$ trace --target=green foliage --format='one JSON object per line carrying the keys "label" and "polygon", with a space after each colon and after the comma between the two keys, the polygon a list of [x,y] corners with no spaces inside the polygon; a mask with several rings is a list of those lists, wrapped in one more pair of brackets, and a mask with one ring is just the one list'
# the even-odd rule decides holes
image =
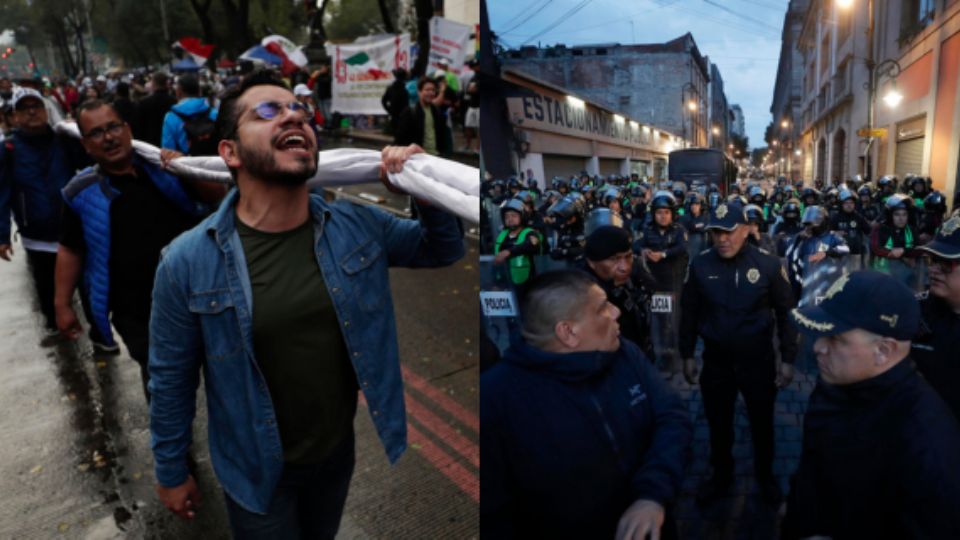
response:
{"label": "green foliage", "polygon": [[[374,34],[383,33],[385,29],[380,13],[377,0],[327,0],[331,3],[327,8],[325,18],[325,28],[328,38],[333,41],[352,41],[356,38]],[[397,0],[386,0],[388,12],[392,14],[392,20],[395,28],[397,24],[397,17],[399,9]]]}

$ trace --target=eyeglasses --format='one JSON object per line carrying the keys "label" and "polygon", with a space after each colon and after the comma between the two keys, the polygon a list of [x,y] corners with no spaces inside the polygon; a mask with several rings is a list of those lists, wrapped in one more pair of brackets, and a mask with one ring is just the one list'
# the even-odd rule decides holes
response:
{"label": "eyeglasses", "polygon": [[257,116],[264,120],[271,120],[280,115],[285,107],[288,109],[303,116],[304,120],[309,117],[309,109],[305,104],[298,101],[283,103],[272,101],[267,101],[256,104],[252,109]]}
{"label": "eyeglasses", "polygon": [[118,123],[114,122],[104,127],[91,130],[84,134],[83,137],[95,142],[99,142],[108,134],[113,137],[119,136],[126,124],[122,123]]}
{"label": "eyeglasses", "polygon": [[937,267],[942,273],[947,274],[952,273],[960,264],[960,260],[947,259],[945,258],[929,255],[925,255],[923,258],[926,265],[930,268]]}

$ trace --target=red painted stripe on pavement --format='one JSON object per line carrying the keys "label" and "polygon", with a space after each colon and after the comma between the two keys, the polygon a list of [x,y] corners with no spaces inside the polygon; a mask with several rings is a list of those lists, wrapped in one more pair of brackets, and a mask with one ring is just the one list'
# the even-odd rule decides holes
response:
{"label": "red painted stripe on pavement", "polygon": [[419,451],[429,462],[473,500],[479,503],[480,493],[479,479],[466,468],[453,459],[416,428],[408,423],[408,433],[413,444],[419,445]]}
{"label": "red painted stripe on pavement", "polygon": [[401,366],[404,380],[412,387],[427,397],[466,426],[479,434],[479,420],[477,415],[469,411],[443,392],[434,387],[422,377],[418,375],[408,368]]}
{"label": "red painted stripe on pavement", "polygon": [[458,433],[448,424],[411,396],[410,393],[406,393],[406,406],[414,419],[444,442],[444,443],[462,456],[473,466],[479,468],[479,453],[478,446],[462,435]]}
{"label": "red painted stripe on pavement", "polygon": [[[419,446],[419,452],[439,471],[476,502],[479,502],[479,480],[476,475],[461,465],[451,457],[411,424],[407,421],[407,429],[410,442]],[[366,408],[368,405],[362,393],[359,393],[359,403]]]}

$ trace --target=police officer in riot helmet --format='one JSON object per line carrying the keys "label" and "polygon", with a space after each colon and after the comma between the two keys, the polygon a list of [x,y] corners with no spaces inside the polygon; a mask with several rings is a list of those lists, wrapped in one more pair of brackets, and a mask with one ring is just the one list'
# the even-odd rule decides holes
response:
{"label": "police officer in riot helmet", "polygon": [[705,207],[703,195],[695,191],[692,191],[687,194],[686,203],[686,213],[679,220],[680,224],[686,229],[688,241],[687,249],[688,255],[691,258],[695,256],[707,246],[707,242],[706,227],[709,221],[709,213]]}
{"label": "police officer in riot helmet", "polygon": [[786,256],[790,280],[796,297],[800,298],[805,280],[829,257],[836,259],[844,257],[850,253],[850,249],[842,238],[830,230],[830,218],[825,207],[813,205],[806,208],[803,213],[802,220],[804,231],[797,235],[792,245],[787,249]]}
{"label": "police officer in riot helmet", "polygon": [[878,190],[876,194],[877,202],[881,203],[881,204],[885,202],[886,198],[895,193],[898,185],[898,178],[894,175],[885,175],[878,180],[877,184]]}
{"label": "police officer in riot helmet", "polygon": [[864,265],[864,258],[866,254],[867,241],[871,232],[871,226],[867,219],[857,211],[857,197],[850,189],[842,189],[839,194],[839,208],[831,216],[831,228],[844,239],[850,250],[851,259],[850,260],[852,269],[861,269]]}
{"label": "police officer in riot helmet", "polygon": [[596,198],[596,189],[594,185],[582,185],[580,191],[583,195],[584,199],[585,207],[588,212],[600,206]]}
{"label": "police officer in riot helmet", "polygon": [[753,204],[749,204],[744,207],[747,217],[747,225],[750,231],[747,241],[767,253],[772,254],[776,253],[776,246],[774,241],[768,233],[767,221],[764,216],[763,210],[760,206]]}
{"label": "police officer in riot helmet", "polygon": [[931,241],[943,222],[947,208],[945,196],[938,191],[933,191],[924,198],[923,205],[918,227],[919,231],[920,243],[926,243]]}
{"label": "police officer in riot helmet", "polygon": [[641,266],[635,263],[634,254],[631,249],[631,234],[624,228],[612,225],[604,225],[591,232],[587,238],[584,253],[584,260],[580,266],[589,273],[607,294],[608,298],[620,311],[619,323],[621,336],[632,341],[640,347],[651,361],[655,359],[650,337],[647,308],[650,295],[643,287],[642,270]]}
{"label": "police officer in riot helmet", "polygon": [[872,188],[870,184],[864,184],[858,188],[857,192],[859,200],[859,210],[861,214],[871,225],[877,222],[883,212],[874,199]]}
{"label": "police officer in riot helmet", "polygon": [[806,207],[818,205],[820,198],[820,193],[815,187],[806,187],[802,189],[800,196],[801,202],[801,208],[802,212]]}
{"label": "police officer in riot helmet", "polygon": [[526,224],[534,229],[542,235],[546,235],[547,225],[544,221],[544,217],[541,213],[537,211],[537,194],[530,190],[523,190],[517,194],[516,198],[522,201],[524,205],[526,213]]}
{"label": "police officer in riot helmet", "polygon": [[911,175],[907,175],[904,180],[904,185],[908,194],[913,199],[915,208],[922,209],[924,204],[924,200],[928,193],[928,179],[921,176]]}
{"label": "police officer in riot helmet", "polygon": [[508,197],[516,197],[523,188],[521,181],[515,176],[511,176],[507,182],[507,187]]}
{"label": "police officer in riot helmet", "polygon": [[917,368],[946,402],[956,417],[960,420],[960,364],[957,360],[960,349],[960,216],[955,215],[943,223],[934,239],[918,248],[924,254],[929,272],[929,290],[919,294],[921,313],[920,330],[912,344],[911,356],[917,364]]}
{"label": "police officer in riot helmet", "polygon": [[685,190],[683,184],[684,183],[676,182],[672,185],[672,193],[674,197],[678,204],[676,211],[677,216],[681,217],[685,214],[686,210],[682,203],[685,201]]}
{"label": "police officer in riot helmet", "polygon": [[912,285],[914,267],[916,259],[920,254],[917,250],[919,236],[910,224],[913,208],[912,199],[904,194],[896,193],[888,196],[884,204],[885,208],[883,221],[873,229],[871,236],[871,265],[873,269],[890,274],[905,284]]}
{"label": "police officer in riot helmet", "polygon": [[527,225],[528,218],[527,211],[521,199],[514,198],[506,200],[500,207],[501,217],[504,228],[496,238],[494,246],[494,264],[498,266],[497,274],[500,281],[506,281],[516,287],[522,287],[536,272],[533,257],[542,253],[543,240],[539,232]]}
{"label": "police officer in riot helmet", "polygon": [[644,227],[639,238],[634,245],[634,251],[642,257],[654,280],[653,286],[656,292],[679,292],[683,275],[689,259],[686,249],[687,236],[684,227],[675,222],[677,203],[672,194],[666,191],[660,191],[655,194],[650,204],[650,211],[653,215],[653,220]]}
{"label": "police officer in riot helmet", "polygon": [[[732,452],[734,411],[738,393],[743,395],[750,423],[754,454],[754,467],[762,496],[769,504],[779,501],[780,492],[772,470],[774,451],[773,422],[776,392],[792,380],[796,346],[795,330],[788,320],[789,310],[795,306],[794,296],[777,257],[763,252],[748,242],[749,229],[745,209],[738,203],[721,203],[711,217],[708,228],[713,235],[713,247],[699,254],[691,263],[682,296],[679,349],[684,362],[684,376],[689,383],[701,385],[705,413],[710,430],[712,477],[701,486],[698,499],[702,503],[724,495],[733,481],[734,463]],[[703,339],[703,368],[700,374],[694,354],[698,336]],[[773,346],[775,329],[779,335],[779,345],[783,362],[778,370]]]}
{"label": "police officer in riot helmet", "polygon": [[582,198],[571,194],[564,197],[553,204],[546,212],[548,217],[556,223],[557,237],[556,246],[552,249],[550,254],[553,259],[575,261],[580,259],[583,253],[584,238],[583,205]]}
{"label": "police officer in riot helmet", "polygon": [[715,210],[722,201],[723,199],[722,195],[717,191],[708,192],[706,199],[707,199],[707,204],[709,211]]}
{"label": "police officer in riot helmet", "polygon": [[562,195],[566,195],[570,190],[570,183],[568,179],[563,177],[557,176],[552,181],[552,188],[558,191]]}
{"label": "police officer in riot helmet", "polygon": [[801,215],[801,203],[796,198],[790,198],[783,206],[781,210],[781,220],[774,224],[771,229],[771,233],[776,245],[776,254],[780,257],[784,257],[789,246],[793,244],[794,237],[804,229],[800,219]]}
{"label": "police officer in riot helmet", "polygon": [[621,190],[617,187],[613,185],[609,185],[601,192],[601,205],[604,207],[625,217],[623,212],[621,200]]}

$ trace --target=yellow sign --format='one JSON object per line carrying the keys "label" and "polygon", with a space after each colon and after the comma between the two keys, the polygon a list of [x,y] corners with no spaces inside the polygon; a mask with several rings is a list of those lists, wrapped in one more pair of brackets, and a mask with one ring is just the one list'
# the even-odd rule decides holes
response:
{"label": "yellow sign", "polygon": [[882,137],[886,136],[887,132],[887,128],[880,128],[870,129],[862,128],[857,131],[857,135],[864,138],[871,137]]}

